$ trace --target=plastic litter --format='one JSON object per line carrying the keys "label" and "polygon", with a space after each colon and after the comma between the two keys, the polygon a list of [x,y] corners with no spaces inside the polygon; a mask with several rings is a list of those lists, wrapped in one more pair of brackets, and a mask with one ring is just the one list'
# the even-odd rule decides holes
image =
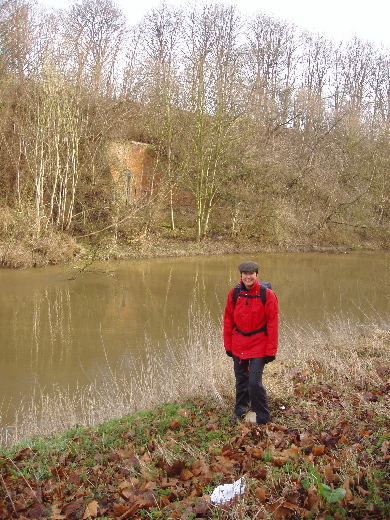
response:
{"label": "plastic litter", "polygon": [[245,479],[243,476],[232,484],[221,485],[214,489],[210,497],[212,503],[217,504],[223,504],[228,502],[236,496],[240,495],[244,493],[246,484],[245,483]]}

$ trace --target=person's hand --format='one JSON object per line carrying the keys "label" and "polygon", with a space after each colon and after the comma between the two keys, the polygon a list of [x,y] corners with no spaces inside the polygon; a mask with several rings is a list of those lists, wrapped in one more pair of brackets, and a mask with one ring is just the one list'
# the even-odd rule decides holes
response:
{"label": "person's hand", "polygon": [[231,351],[227,350],[226,351],[227,356],[232,357],[233,357],[233,355]]}
{"label": "person's hand", "polygon": [[275,356],[265,356],[264,359],[264,363],[266,364],[275,360]]}

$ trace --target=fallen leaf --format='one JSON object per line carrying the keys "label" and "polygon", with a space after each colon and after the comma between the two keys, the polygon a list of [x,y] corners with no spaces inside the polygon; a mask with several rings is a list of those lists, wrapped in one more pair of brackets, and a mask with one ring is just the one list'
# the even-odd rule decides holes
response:
{"label": "fallen leaf", "polygon": [[61,514],[62,508],[61,504],[55,503],[54,503],[51,508],[51,517],[48,518],[52,518],[56,520],[61,520],[66,518],[66,516]]}
{"label": "fallen leaf", "polygon": [[195,505],[193,509],[193,511],[199,518],[199,515],[205,515],[205,516],[209,513],[210,509],[210,504],[203,497],[202,499],[198,501]]}
{"label": "fallen leaf", "polygon": [[170,503],[170,496],[164,495],[162,495],[158,500],[159,507],[162,508],[168,506]]}
{"label": "fallen leaf", "polygon": [[328,482],[333,482],[334,480],[334,473],[333,466],[330,464],[329,464],[325,466],[325,475]]}
{"label": "fallen leaf", "polygon": [[266,500],[266,491],[264,488],[258,487],[257,489],[256,487],[255,494],[256,498],[262,503],[264,503]]}
{"label": "fallen leaf", "polygon": [[317,489],[313,487],[308,490],[307,498],[306,498],[305,502],[305,506],[306,506],[308,510],[314,510],[318,511],[321,499],[317,492]]}
{"label": "fallen leaf", "polygon": [[173,476],[178,476],[184,468],[186,464],[182,461],[178,460],[179,461],[175,461],[172,465],[166,464],[162,467],[166,472],[168,476],[172,477]]}
{"label": "fallen leaf", "polygon": [[300,445],[303,447],[309,447],[312,443],[313,442],[311,437],[306,433],[305,433],[301,435],[300,440]]}
{"label": "fallen leaf", "polygon": [[113,512],[115,516],[116,517],[120,517],[128,511],[128,505],[121,503],[117,504],[114,504],[113,508]]}
{"label": "fallen leaf", "polygon": [[119,518],[121,520],[127,520],[133,517],[138,512],[141,507],[139,503],[135,503],[124,512]]}
{"label": "fallen leaf", "polygon": [[262,459],[264,456],[264,451],[263,449],[258,447],[254,447],[250,452],[253,458],[258,459]]}
{"label": "fallen leaf", "polygon": [[79,517],[81,512],[84,508],[84,500],[83,498],[79,498],[75,500],[74,500],[66,505],[65,506],[62,511],[62,512],[67,518],[71,519]]}
{"label": "fallen leaf", "polygon": [[28,518],[33,519],[38,519],[43,517],[44,515],[45,517],[45,510],[46,508],[40,503],[36,503],[38,504],[33,505],[33,507],[28,510]]}
{"label": "fallen leaf", "polygon": [[29,448],[27,447],[17,453],[13,456],[13,460],[19,460],[23,458],[29,457],[29,456],[33,455],[33,451]]}
{"label": "fallen leaf", "polygon": [[277,467],[281,467],[286,464],[289,460],[289,458],[287,457],[272,457],[272,463]]}
{"label": "fallen leaf", "polygon": [[98,506],[98,502],[97,501],[93,501],[88,504],[87,505],[83,516],[83,520],[90,518],[94,518],[97,517]]}
{"label": "fallen leaf", "polygon": [[362,497],[366,497],[366,496],[370,495],[370,492],[364,489],[360,486],[356,486],[356,489]]}
{"label": "fallen leaf", "polygon": [[291,458],[293,459],[297,459],[301,453],[302,452],[301,448],[297,448],[299,447],[293,445],[289,448],[284,450],[280,453],[280,456],[285,457]]}
{"label": "fallen leaf", "polygon": [[170,428],[174,430],[178,429],[180,425],[180,421],[177,419],[172,419],[171,423],[170,424]]}
{"label": "fallen leaf", "polygon": [[189,480],[194,476],[192,472],[187,469],[183,469],[180,474],[180,478],[184,480],[185,481]]}
{"label": "fallen leaf", "polygon": [[312,449],[312,453],[316,456],[320,456],[324,454],[325,452],[325,447],[324,445],[320,445],[318,446],[314,446]]}
{"label": "fallen leaf", "polygon": [[282,504],[278,502],[270,505],[270,508],[273,513],[273,519],[276,520],[283,520],[288,518],[291,517],[292,511],[296,510],[297,508],[296,506],[287,502],[285,502]]}
{"label": "fallen leaf", "polygon": [[119,488],[121,491],[127,488],[129,488],[133,489],[133,483],[128,481],[124,481],[119,484]]}
{"label": "fallen leaf", "polygon": [[16,511],[22,511],[26,509],[27,509],[27,504],[26,500],[23,499],[25,498],[21,498],[17,500],[16,499],[13,503],[13,506]]}

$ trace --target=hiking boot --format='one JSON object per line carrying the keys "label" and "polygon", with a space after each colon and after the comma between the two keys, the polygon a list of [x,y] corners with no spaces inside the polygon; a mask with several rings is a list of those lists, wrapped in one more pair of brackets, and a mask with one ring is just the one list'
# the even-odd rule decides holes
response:
{"label": "hiking boot", "polygon": [[270,422],[271,420],[271,415],[269,414],[263,414],[261,415],[256,415],[256,424],[260,426],[264,425]]}
{"label": "hiking boot", "polygon": [[256,421],[256,425],[259,426],[263,426],[269,423],[271,421],[269,420],[265,421],[261,420],[263,421]]}
{"label": "hiking boot", "polygon": [[235,414],[230,418],[230,422],[233,423],[235,423],[240,421],[244,419],[245,415],[245,414],[240,415],[240,416]]}

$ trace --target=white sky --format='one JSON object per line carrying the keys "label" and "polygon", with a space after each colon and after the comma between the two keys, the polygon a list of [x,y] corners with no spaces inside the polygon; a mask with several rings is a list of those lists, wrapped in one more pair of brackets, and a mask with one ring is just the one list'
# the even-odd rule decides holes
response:
{"label": "white sky", "polygon": [[[379,47],[383,45],[388,51],[390,47],[390,0],[325,0],[321,1],[311,0],[222,0],[218,3],[237,5],[239,11],[245,14],[261,12],[295,23],[299,28],[322,34],[336,41],[347,40],[355,36],[361,39],[370,41]],[[159,5],[160,0],[114,0],[126,15],[131,25],[137,23],[148,10]],[[66,7],[73,3],[71,0],[39,0],[40,4],[55,7]],[[186,6],[186,0],[166,0],[167,4]]]}

